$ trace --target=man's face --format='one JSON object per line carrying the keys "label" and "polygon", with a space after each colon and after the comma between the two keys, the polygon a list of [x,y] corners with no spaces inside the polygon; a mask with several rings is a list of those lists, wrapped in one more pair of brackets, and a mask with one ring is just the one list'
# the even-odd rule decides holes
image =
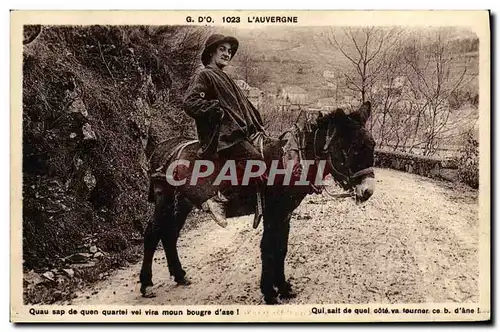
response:
{"label": "man's face", "polygon": [[213,64],[217,65],[221,69],[228,65],[231,58],[232,53],[231,46],[229,43],[223,43],[218,46],[212,55],[211,62],[211,64]]}

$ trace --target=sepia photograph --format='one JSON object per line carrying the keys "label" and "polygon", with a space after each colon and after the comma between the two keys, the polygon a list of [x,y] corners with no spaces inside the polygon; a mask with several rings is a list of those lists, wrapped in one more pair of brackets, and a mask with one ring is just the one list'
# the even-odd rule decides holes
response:
{"label": "sepia photograph", "polygon": [[13,158],[11,239],[11,321],[250,321],[477,321],[490,319],[490,122],[490,32],[488,12],[371,12],[248,12],[244,11],[135,13],[113,12],[23,13],[11,12],[12,78]]}

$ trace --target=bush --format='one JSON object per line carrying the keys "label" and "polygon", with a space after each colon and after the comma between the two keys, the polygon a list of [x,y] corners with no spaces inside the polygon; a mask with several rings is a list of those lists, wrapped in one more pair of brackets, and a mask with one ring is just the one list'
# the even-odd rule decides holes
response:
{"label": "bush", "polygon": [[474,138],[472,134],[466,134],[466,141],[464,147],[461,152],[460,156],[458,160],[458,176],[460,181],[476,189],[479,187],[479,146],[478,141]]}

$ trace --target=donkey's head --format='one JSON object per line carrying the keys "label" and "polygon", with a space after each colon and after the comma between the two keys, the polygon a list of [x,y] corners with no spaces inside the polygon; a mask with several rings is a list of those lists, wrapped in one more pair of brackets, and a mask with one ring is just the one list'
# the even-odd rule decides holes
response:
{"label": "donkey's head", "polygon": [[365,127],[365,125],[371,114],[371,102],[364,102],[361,107],[356,111],[347,115],[341,108],[325,116],[319,115],[317,121],[317,130],[316,137],[320,143],[315,146],[323,151],[317,151],[324,156],[327,162],[328,169],[336,182],[346,190],[354,189],[357,202],[364,202],[373,195],[375,182],[373,169],[374,161],[374,154],[375,142],[370,133]]}

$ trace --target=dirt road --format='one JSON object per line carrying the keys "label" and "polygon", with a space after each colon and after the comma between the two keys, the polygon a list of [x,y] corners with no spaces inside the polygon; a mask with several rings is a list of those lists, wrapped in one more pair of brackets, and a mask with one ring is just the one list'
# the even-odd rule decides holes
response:
{"label": "dirt road", "polygon": [[[286,273],[300,295],[288,303],[330,303],[471,302],[478,301],[478,210],[477,191],[465,187],[455,188],[450,184],[392,170],[376,169],[377,186],[374,196],[362,206],[357,206],[350,200],[332,200],[324,196],[308,196],[293,216],[286,267]],[[223,229],[208,219],[197,228],[182,235],[179,244],[179,253],[185,269],[193,282],[191,286],[177,286],[169,275],[163,251],[158,249],[153,267],[153,280],[157,297],[149,299],[140,297],[138,279],[140,264],[112,273],[108,279],[81,293],[71,303],[79,304],[258,304],[263,302],[259,288],[260,264],[259,244],[263,229],[252,230],[251,217],[230,220],[229,228]]]}

